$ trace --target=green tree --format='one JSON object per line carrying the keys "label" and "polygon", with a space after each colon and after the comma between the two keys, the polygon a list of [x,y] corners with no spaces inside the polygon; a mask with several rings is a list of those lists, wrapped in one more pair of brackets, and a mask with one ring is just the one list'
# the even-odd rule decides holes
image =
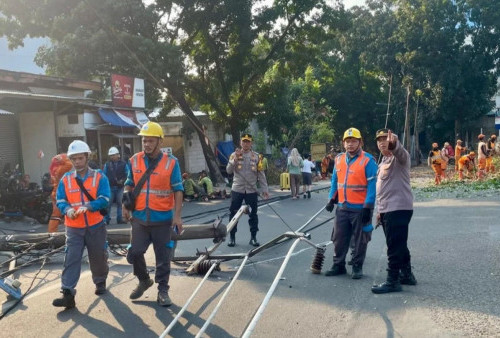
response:
{"label": "green tree", "polygon": [[195,2],[157,0],[145,3],[141,0],[114,1],[108,0],[47,0],[43,2],[36,0],[3,0],[0,4],[0,34],[8,37],[11,49],[21,45],[26,36],[49,36],[53,45],[40,49],[36,62],[47,67],[49,74],[81,78],[100,76],[107,78],[110,73],[122,73],[145,78],[150,86],[159,93],[165,91],[182,110],[198,134],[213,179],[218,181],[222,179],[211,147],[206,143],[202,125],[195,117],[191,108],[195,103],[205,108],[215,120],[223,123],[232,135],[235,143],[239,142],[239,132],[247,127],[249,120],[262,111],[262,98],[259,90],[265,74],[277,62],[291,57],[287,44],[305,35],[317,25],[318,13],[331,12],[324,1],[306,0],[276,1],[272,6],[256,0],[240,0],[222,1],[202,0]]}

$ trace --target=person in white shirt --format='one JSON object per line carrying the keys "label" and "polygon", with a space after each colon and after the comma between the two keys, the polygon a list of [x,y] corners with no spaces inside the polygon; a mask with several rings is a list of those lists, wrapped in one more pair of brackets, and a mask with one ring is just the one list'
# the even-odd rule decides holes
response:
{"label": "person in white shirt", "polygon": [[306,196],[308,197],[306,198],[311,198],[311,194],[312,174],[312,169],[316,168],[315,167],[315,163],[311,161],[311,155],[309,155],[304,161],[302,169],[303,185],[303,196],[305,200]]}

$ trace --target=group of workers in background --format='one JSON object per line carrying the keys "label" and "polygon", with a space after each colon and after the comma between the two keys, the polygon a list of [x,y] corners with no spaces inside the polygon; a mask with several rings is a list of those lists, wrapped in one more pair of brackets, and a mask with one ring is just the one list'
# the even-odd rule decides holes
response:
{"label": "group of workers in background", "polygon": [[[478,147],[477,152],[472,151],[466,154],[467,148],[463,146],[462,140],[457,140],[454,151],[448,142],[445,142],[444,147],[440,150],[438,143],[433,143],[428,156],[428,165],[431,166],[435,174],[435,184],[438,185],[445,179],[451,178],[451,174],[447,171],[447,167],[450,160],[454,158],[455,164],[455,173],[457,173],[460,180],[464,180],[464,173],[466,178],[476,178],[480,180],[485,178],[487,173],[493,173],[495,169],[493,162],[493,158],[496,153],[495,147],[496,145],[496,135],[493,134],[486,142],[484,134],[478,134]],[[476,156],[478,160],[477,167],[475,162]],[[477,176],[475,173],[477,170]]]}

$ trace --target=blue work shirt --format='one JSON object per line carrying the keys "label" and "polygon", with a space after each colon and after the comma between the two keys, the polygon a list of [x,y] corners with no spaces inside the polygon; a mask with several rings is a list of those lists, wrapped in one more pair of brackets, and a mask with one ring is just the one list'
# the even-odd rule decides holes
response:
{"label": "blue work shirt", "polygon": [[[101,170],[88,168],[87,173],[83,177],[77,173],[77,177],[79,177],[83,183],[88,177],[96,173],[101,173],[100,178],[97,184],[97,198],[93,201],[89,201],[85,206],[91,211],[95,211],[107,208],[109,201],[111,193],[108,179]],[[59,182],[56,193],[56,205],[63,215],[66,215],[66,212],[72,207],[68,201],[65,188],[66,177],[75,173],[75,169],[66,173]],[[85,193],[81,192],[82,201]]]}
{"label": "blue work shirt", "polygon": [[[375,160],[371,154],[365,152],[365,155],[369,160],[365,168],[365,174],[367,181],[367,191],[365,200],[363,204],[354,204],[347,201],[343,203],[338,204],[339,207],[345,207],[349,209],[356,209],[369,208],[373,209],[374,207],[376,195],[376,183],[378,167]],[[337,174],[335,168],[332,174],[331,183],[331,187],[329,195],[329,199],[333,198],[338,189],[338,179]],[[355,156],[351,157],[347,153],[345,158],[348,166],[356,160],[359,156],[360,152],[358,152]],[[343,153],[337,155],[337,157],[341,156]]]}
{"label": "blue work shirt", "polygon": [[[173,215],[173,210],[163,211],[154,210],[150,209],[148,204],[146,204],[146,208],[140,211],[136,210],[132,211],[132,216],[137,219],[143,222],[149,223],[150,222],[162,222],[167,221],[172,219]],[[178,191],[184,191],[180,167],[177,158],[171,155],[172,158],[175,159],[175,164],[170,177],[170,182],[171,188],[174,193]],[[133,175],[132,170],[128,170],[127,179],[124,186],[135,187],[135,184]],[[142,158],[145,162],[146,169],[149,167],[149,159],[145,154]],[[149,195],[149,185],[150,179],[148,178],[144,184],[147,190],[147,194]],[[161,161],[162,157],[167,155],[161,152],[157,161]],[[129,159],[128,168],[132,168],[132,166]],[[147,196],[145,200],[148,200]]]}

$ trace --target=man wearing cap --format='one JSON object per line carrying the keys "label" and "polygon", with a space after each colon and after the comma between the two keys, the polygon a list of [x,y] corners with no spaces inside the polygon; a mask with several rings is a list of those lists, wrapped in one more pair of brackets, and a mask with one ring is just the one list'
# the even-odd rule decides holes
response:
{"label": "man wearing cap", "polygon": [[411,269],[410,253],[407,244],[409,225],[413,212],[413,198],[410,181],[411,156],[398,140],[397,136],[387,129],[381,129],[376,132],[377,146],[383,156],[378,168],[376,189],[377,193],[377,227],[381,224],[386,238],[388,262],[387,277],[385,282],[372,287],[372,292],[376,294],[401,291],[401,284],[416,285],[416,280]]}
{"label": "man wearing cap", "polygon": [[111,190],[111,195],[108,207],[108,211],[105,218],[106,224],[110,223],[111,216],[110,218],[112,204],[116,202],[117,210],[117,224],[124,224],[122,216],[122,203],[124,184],[127,177],[127,171],[128,171],[126,162],[120,159],[120,154],[117,148],[113,146],[108,150],[109,161],[105,163],[103,170],[104,173],[108,178]]}
{"label": "man wearing cap", "polygon": [[489,151],[485,142],[484,141],[485,135],[483,134],[479,134],[478,137],[478,153],[477,151],[478,157],[478,179],[481,179],[480,180],[484,178],[486,174],[486,162],[490,152]]}
{"label": "man wearing cap", "polygon": [[63,297],[53,300],[53,306],[57,307],[74,308],[75,304],[76,285],[80,277],[82,256],[85,248],[87,249],[92,279],[96,287],[95,294],[100,295],[106,293],[106,280],[109,270],[107,262],[108,256],[106,237],[107,233],[103,216],[100,211],[107,209],[110,193],[110,189],[108,180],[101,170],[94,170],[89,167],[89,156],[91,152],[89,146],[81,140],[75,140],[69,145],[67,155],[73,165],[74,170],[67,172],[60,181],[57,188],[56,199],[57,206],[65,217],[66,235],[66,247],[63,272],[61,277]]}
{"label": "man wearing cap", "polygon": [[[249,222],[251,237],[249,244],[253,246],[258,246],[260,245],[256,238],[258,230],[258,218],[257,211],[258,193],[257,182],[259,182],[263,198],[266,199],[269,197],[268,188],[266,177],[261,165],[259,165],[259,158],[258,153],[252,151],[252,136],[249,134],[244,134],[241,138],[241,148],[237,148],[230,156],[226,169],[228,174],[234,174],[231,195],[230,214],[229,219],[231,220],[239,209],[244,201],[250,207]],[[237,231],[237,224],[231,231],[228,246],[235,247],[235,235]]]}
{"label": "man wearing cap", "polygon": [[455,171],[457,172],[459,169],[458,163],[464,152],[465,152],[466,148],[462,146],[463,143],[460,139],[456,141],[455,152],[454,157],[455,155]]}
{"label": "man wearing cap", "polygon": [[[183,197],[183,188],[180,168],[178,161],[174,156],[163,153],[161,147],[164,135],[162,127],[158,123],[148,122],[142,126],[138,135],[142,136],[142,143],[143,151],[136,154],[130,158],[128,178],[125,183],[125,193],[123,213],[124,218],[130,221],[132,226],[131,242],[126,260],[133,265],[133,272],[140,282],[128,298],[135,300],[142,296],[145,291],[154,284],[149,275],[144,255],[152,242],[154,250],[156,263],[155,280],[158,284],[157,303],[161,306],[169,306],[173,303],[168,295],[171,257],[171,230],[182,234],[182,226],[181,213]],[[132,193],[135,199],[129,197]]]}
{"label": "man wearing cap", "polygon": [[345,261],[352,237],[354,238],[354,254],[352,258],[352,279],[360,279],[363,275],[362,268],[366,254],[367,246],[371,238],[371,231],[373,230],[372,219],[376,193],[377,164],[372,156],[362,150],[363,142],[360,131],[355,128],[350,128],[345,131],[343,138],[343,144],[346,151],[336,156],[334,169],[332,175],[329,197],[330,199],[325,210],[332,212],[334,205],[338,202],[332,239],[334,247],[333,267],[324,274],[330,276],[346,274]]}

